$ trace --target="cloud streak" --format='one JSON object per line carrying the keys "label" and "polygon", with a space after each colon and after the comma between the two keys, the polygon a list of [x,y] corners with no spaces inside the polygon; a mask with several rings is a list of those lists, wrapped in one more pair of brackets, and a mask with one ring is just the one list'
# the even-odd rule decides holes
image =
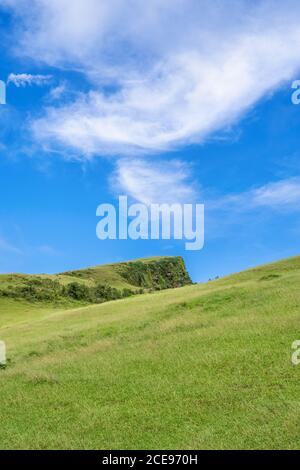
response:
{"label": "cloud streak", "polygon": [[49,84],[53,76],[49,75],[35,75],[24,73],[20,74],[16,74],[12,73],[8,76],[7,83],[8,84],[13,84],[17,87],[23,87],[36,85],[37,86],[43,86]]}
{"label": "cloud streak", "polygon": [[265,209],[283,212],[298,212],[300,209],[300,178],[297,177],[280,180],[275,182],[269,182],[262,186],[237,194],[227,195],[222,198],[209,201],[208,205],[211,210],[222,210],[229,211],[233,213],[245,213]]}
{"label": "cloud streak", "polygon": [[175,160],[154,163],[146,160],[134,159],[123,159],[118,160],[116,172],[111,181],[113,190],[117,194],[124,194],[139,202],[149,205],[152,203],[182,203],[180,204],[195,202],[199,194],[199,190],[193,182],[190,169],[187,165],[182,162]]}
{"label": "cloud streak", "polygon": [[[28,0],[20,0],[28,14],[22,16],[19,32],[18,53],[53,66],[80,70],[90,85],[90,92],[80,94],[69,104],[47,108],[42,118],[34,122],[32,127],[35,137],[41,141],[73,149],[85,159],[95,155],[117,154],[122,155],[152,153],[173,149],[186,144],[203,142],[211,135],[232,125],[262,98],[292,78],[300,67],[299,46],[300,42],[299,3],[293,0],[280,4],[274,0],[252,2],[231,0],[226,3],[190,0],[171,0],[149,2],[117,0],[74,0],[32,1],[30,9],[25,8]],[[3,2],[18,15],[20,1],[6,0]],[[108,93],[102,86],[108,83],[111,87]]]}

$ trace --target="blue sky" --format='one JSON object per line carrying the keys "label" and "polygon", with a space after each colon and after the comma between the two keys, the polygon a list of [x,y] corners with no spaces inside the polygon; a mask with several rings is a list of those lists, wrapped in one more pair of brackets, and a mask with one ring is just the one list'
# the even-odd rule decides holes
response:
{"label": "blue sky", "polygon": [[[200,281],[299,253],[300,219],[300,178],[299,151],[300,107],[291,103],[291,83],[300,77],[300,26],[297,19],[300,7],[295,0],[280,5],[274,1],[245,1],[213,2],[190,0],[153,0],[146,5],[142,1],[48,0],[2,0],[0,10],[0,36],[1,42],[0,79],[7,82],[7,105],[0,105],[0,272],[52,272],[155,255],[183,255],[195,282]],[[184,251],[184,241],[101,241],[96,238],[96,207],[102,203],[115,203],[119,194],[127,194],[133,202],[204,202],[206,210],[205,247],[197,252]]]}

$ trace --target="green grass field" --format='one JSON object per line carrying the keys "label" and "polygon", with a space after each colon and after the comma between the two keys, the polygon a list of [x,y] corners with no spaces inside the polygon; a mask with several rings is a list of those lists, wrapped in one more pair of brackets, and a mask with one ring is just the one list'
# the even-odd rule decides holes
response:
{"label": "green grass field", "polygon": [[6,342],[9,360],[7,368],[0,370],[1,405],[0,410],[0,449],[296,449],[300,447],[300,368],[291,364],[292,342],[300,338],[300,258],[293,258],[208,283],[144,294],[120,300],[78,308],[0,298],[0,339]]}

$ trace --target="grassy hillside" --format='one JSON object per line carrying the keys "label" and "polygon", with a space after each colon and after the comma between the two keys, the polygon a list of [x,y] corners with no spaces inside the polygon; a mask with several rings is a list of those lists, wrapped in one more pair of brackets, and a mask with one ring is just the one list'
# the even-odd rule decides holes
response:
{"label": "grassy hillside", "polygon": [[47,302],[51,304],[66,305],[77,302],[82,304],[97,303],[123,298],[138,293],[151,290],[159,290],[187,285],[191,283],[182,258],[178,257],[160,257],[93,267],[81,270],[67,272],[55,275],[32,275],[16,274],[0,275],[0,306],[2,299],[24,300],[30,302]]}
{"label": "grassy hillside", "polygon": [[105,449],[203,449],[220,448],[297,449],[300,445],[300,405],[299,396],[300,368],[291,364],[291,343],[300,337],[300,258],[293,258],[208,283],[150,293],[102,304],[70,309],[17,302],[7,298],[9,312],[0,310],[0,339],[6,342],[10,361],[6,369],[0,371],[1,404],[0,411],[0,449],[56,448]]}

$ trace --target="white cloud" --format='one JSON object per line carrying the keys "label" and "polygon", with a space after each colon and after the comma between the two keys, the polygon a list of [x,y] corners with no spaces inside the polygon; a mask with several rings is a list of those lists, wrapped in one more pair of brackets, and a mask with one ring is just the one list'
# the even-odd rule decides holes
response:
{"label": "white cloud", "polygon": [[112,185],[115,193],[119,195],[123,194],[128,196],[135,200],[148,205],[152,203],[190,203],[196,201],[198,194],[197,188],[192,181],[190,169],[187,165],[177,160],[167,161],[160,163],[154,163],[147,160],[133,159],[122,159],[117,162],[117,169],[112,179]]}
{"label": "white cloud", "polygon": [[264,210],[285,213],[300,211],[300,177],[289,178],[267,183],[261,186],[249,189],[243,192],[235,194],[228,194],[218,198],[212,199],[206,196],[207,190],[196,186],[190,167],[181,161],[175,160],[160,162],[147,159],[131,159],[123,158],[117,161],[117,168],[111,180],[113,190],[116,195],[124,194],[135,200],[146,204],[157,203],[185,203],[196,202],[205,204],[207,212],[212,213],[224,214],[224,220],[220,219],[218,223],[240,223],[242,214],[256,213]]}
{"label": "white cloud", "polygon": [[298,177],[280,180],[276,182],[270,182],[260,187],[249,190],[239,194],[229,195],[214,201],[210,201],[209,204],[210,208],[215,210],[222,209],[228,210],[234,212],[247,212],[259,209],[270,209],[278,211],[283,211],[287,212],[300,210],[300,178]]}
{"label": "white cloud", "polygon": [[282,180],[274,183],[270,183],[252,192],[252,203],[257,207],[273,207],[298,206],[299,209],[300,197],[300,178],[294,178],[292,179]]}
{"label": "white cloud", "polygon": [[50,75],[34,75],[25,73],[19,74],[17,74],[11,73],[8,78],[7,81],[8,84],[12,83],[13,84],[17,87],[22,87],[35,85],[40,86],[48,85],[52,78],[52,76]]}
{"label": "white cloud", "polygon": [[50,100],[54,100],[55,101],[61,99],[64,94],[66,94],[67,90],[67,86],[66,83],[62,83],[57,86],[51,89],[49,93],[49,96]]}
{"label": "white cloud", "polygon": [[[148,2],[141,0],[51,0],[4,0],[3,4],[12,7],[22,24],[19,30],[17,52],[52,66],[75,69],[83,72],[93,91],[80,95],[70,104],[47,109],[43,118],[32,124],[37,139],[70,147],[86,156],[115,153],[120,154],[166,150],[191,142],[203,142],[210,134],[230,126],[260,99],[292,78],[300,68],[300,29],[299,20],[300,6],[297,0],[289,0],[281,3],[275,0],[254,1],[244,0],[228,0],[224,2],[214,2],[203,0],[152,0]],[[114,91],[103,92],[103,83],[109,83]]]}

